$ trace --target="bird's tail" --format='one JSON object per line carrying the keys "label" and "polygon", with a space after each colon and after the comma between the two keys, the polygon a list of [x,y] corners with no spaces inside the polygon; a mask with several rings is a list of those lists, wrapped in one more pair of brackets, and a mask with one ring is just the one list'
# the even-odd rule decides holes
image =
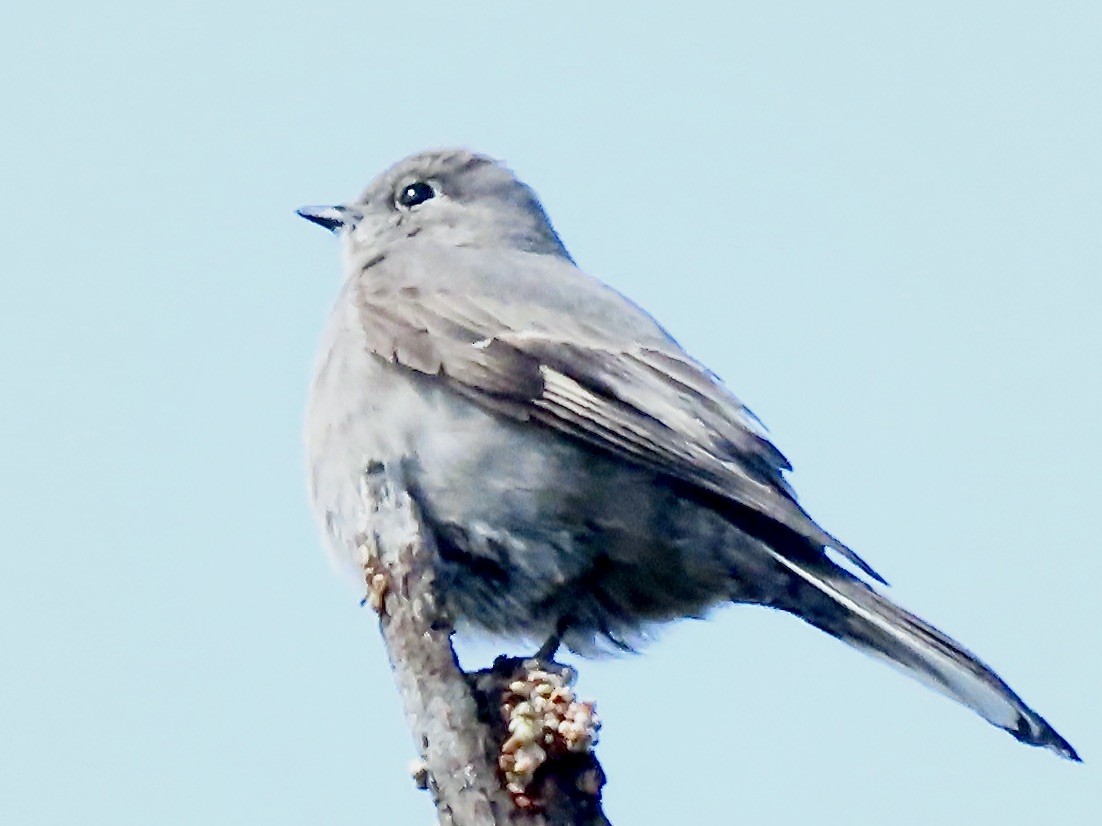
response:
{"label": "bird's tail", "polygon": [[924,621],[894,604],[857,578],[830,563],[812,566],[776,554],[776,558],[795,578],[786,598],[774,604],[867,654],[887,662],[928,686],[971,709],[988,721],[1026,744],[1046,747],[1068,760],[1080,761],[1074,748],[1020,698],[997,674],[961,645]]}

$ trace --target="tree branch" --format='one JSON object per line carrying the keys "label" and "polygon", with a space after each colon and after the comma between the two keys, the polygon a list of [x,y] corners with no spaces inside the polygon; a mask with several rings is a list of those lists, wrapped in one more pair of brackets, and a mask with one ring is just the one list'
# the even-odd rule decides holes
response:
{"label": "tree branch", "polygon": [[[604,775],[590,748],[596,719],[590,721],[589,741],[573,722],[579,718],[584,729],[587,704],[573,703],[568,670],[555,664],[499,658],[493,668],[467,675],[460,668],[451,645],[452,622],[435,590],[435,544],[401,478],[401,468],[371,464],[360,481],[362,523],[357,526],[367,594],[366,599],[379,614],[381,629],[409,726],[426,770],[425,785],[433,795],[440,823],[449,826],[487,826],[499,824],[608,824],[599,804]],[[516,767],[513,756],[523,747],[543,756],[523,792],[517,792],[517,772],[507,789],[502,766]],[[522,693],[531,688],[539,713],[546,713],[553,727],[532,729],[532,705]],[[527,731],[534,746],[517,745]],[[542,680],[566,687],[557,689],[536,684]],[[526,718],[509,722],[518,712]]]}

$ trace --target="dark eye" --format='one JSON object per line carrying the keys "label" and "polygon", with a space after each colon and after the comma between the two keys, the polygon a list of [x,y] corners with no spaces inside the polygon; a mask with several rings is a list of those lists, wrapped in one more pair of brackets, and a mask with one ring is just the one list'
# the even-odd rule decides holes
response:
{"label": "dark eye", "polygon": [[418,205],[436,196],[436,191],[432,185],[424,181],[417,181],[407,185],[400,190],[397,196],[396,201],[400,206],[408,209]]}

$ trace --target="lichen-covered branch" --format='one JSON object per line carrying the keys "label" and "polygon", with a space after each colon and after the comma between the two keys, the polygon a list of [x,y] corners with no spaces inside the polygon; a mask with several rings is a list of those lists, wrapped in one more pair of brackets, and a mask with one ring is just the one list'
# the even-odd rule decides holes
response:
{"label": "lichen-covered branch", "polygon": [[[361,478],[362,524],[357,526],[368,601],[379,614],[381,629],[410,728],[421,755],[424,785],[433,795],[440,823],[450,826],[488,826],[492,824],[608,824],[599,805],[604,776],[589,747],[596,725],[591,706],[574,702],[569,690],[570,677],[561,666],[501,659],[491,669],[467,675],[460,669],[451,646],[452,623],[435,591],[434,571],[435,545],[401,479],[401,469],[373,464]],[[543,756],[533,767],[533,754]],[[523,763],[517,772],[517,754]]]}

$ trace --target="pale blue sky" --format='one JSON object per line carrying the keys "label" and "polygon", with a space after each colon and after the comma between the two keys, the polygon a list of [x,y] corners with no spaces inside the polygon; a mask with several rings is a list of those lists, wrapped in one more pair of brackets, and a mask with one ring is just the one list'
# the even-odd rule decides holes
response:
{"label": "pale blue sky", "polygon": [[2,343],[5,399],[0,418],[0,822],[7,824],[429,824],[432,807],[405,775],[413,754],[372,616],[327,563],[305,503],[300,428],[314,345],[337,284],[337,244],[292,214],[297,205],[347,199],[390,161],[429,146],[462,144],[502,157],[538,190],[575,259],[649,309],[757,411],[796,466],[793,480],[810,510],[894,582],[893,595],[975,649],[1083,753],[1082,767],[1023,746],[954,705],[794,620],[753,608],[723,608],[709,621],[672,626],[643,657],[581,664],[583,694],[596,699],[605,725],[599,752],[610,778],[605,805],[614,823],[874,824],[1097,822],[1102,796],[1102,616],[1097,525],[1102,409],[1102,8],[1095,2],[674,4],[420,4],[328,3],[21,3],[6,10],[0,31]]}

